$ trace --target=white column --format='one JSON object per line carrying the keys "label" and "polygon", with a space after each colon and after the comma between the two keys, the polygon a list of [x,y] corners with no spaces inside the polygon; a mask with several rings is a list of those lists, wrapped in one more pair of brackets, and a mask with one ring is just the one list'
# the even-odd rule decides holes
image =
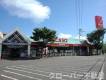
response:
{"label": "white column", "polygon": [[73,50],[72,57],[74,55],[75,57],[74,47],[73,45]]}
{"label": "white column", "polygon": [[2,48],[2,44],[0,42],[0,58],[1,60]]}
{"label": "white column", "polygon": [[82,50],[80,45],[80,56],[82,56]]}
{"label": "white column", "polygon": [[87,50],[89,56],[89,47],[87,47]]}
{"label": "white column", "polygon": [[30,52],[31,46],[32,45],[28,44],[28,57],[30,57]]}

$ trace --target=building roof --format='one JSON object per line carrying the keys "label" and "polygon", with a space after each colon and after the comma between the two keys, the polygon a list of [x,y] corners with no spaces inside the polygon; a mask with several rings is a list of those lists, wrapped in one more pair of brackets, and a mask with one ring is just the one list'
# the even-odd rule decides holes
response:
{"label": "building roof", "polygon": [[69,38],[71,39],[68,39],[67,43],[72,44],[81,44],[81,42],[82,40],[77,39],[73,38]]}
{"label": "building roof", "polygon": [[82,46],[82,44],[84,40],[80,40],[82,39],[78,40],[80,39],[71,38],[67,39],[64,43],[64,39],[62,43],[61,39],[60,42],[49,43],[48,46],[50,46],[61,47],[64,46],[68,47],[71,46]]}
{"label": "building roof", "polygon": [[25,42],[31,43],[30,37],[29,39],[26,35],[25,35],[17,28],[14,29],[14,30],[9,33],[5,36],[4,37],[2,41],[6,40],[7,38],[16,32],[16,31],[20,33],[22,37],[27,41]]}
{"label": "building roof", "polygon": [[[65,39],[67,38],[65,38],[57,38],[57,41],[56,39],[54,43],[50,43],[49,41],[49,44],[53,44],[55,46],[59,46],[57,45],[62,46],[74,46],[75,45],[76,46],[81,45],[84,40],[79,39],[81,40],[73,38]],[[35,42],[39,42],[40,41],[35,41],[32,39],[28,37],[24,34],[17,28],[15,29],[11,32],[5,36],[4,37],[1,41],[0,39],[0,43],[2,43],[2,41],[6,40],[8,38],[17,31],[18,32],[19,32],[21,36],[25,39],[25,41],[29,43],[33,43],[34,45]]]}
{"label": "building roof", "polygon": [[[62,43],[67,44],[82,44],[82,40],[83,42],[84,40],[79,39],[81,40],[73,38],[68,38],[70,39],[66,39],[66,41],[62,40],[64,41],[59,40],[61,41],[56,41],[53,43],[61,43],[64,44]],[[62,38],[61,38],[59,39],[64,39]]]}

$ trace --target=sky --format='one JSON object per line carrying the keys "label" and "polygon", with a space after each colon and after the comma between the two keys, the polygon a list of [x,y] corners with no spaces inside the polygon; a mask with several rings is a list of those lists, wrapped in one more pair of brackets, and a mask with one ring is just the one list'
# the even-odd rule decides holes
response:
{"label": "sky", "polygon": [[46,27],[57,31],[57,35],[60,37],[66,37],[64,38],[73,37],[78,38],[78,31],[80,27],[83,31],[81,35],[83,36],[80,38],[85,38],[86,34],[91,32],[96,29],[95,24],[95,17],[96,15],[104,17],[103,18],[104,28],[106,25],[106,1],[104,0],[0,0],[0,30],[1,32],[5,32],[7,33],[18,27],[22,32],[29,36],[33,35],[32,34],[33,29],[38,27],[42,27],[46,26]]}

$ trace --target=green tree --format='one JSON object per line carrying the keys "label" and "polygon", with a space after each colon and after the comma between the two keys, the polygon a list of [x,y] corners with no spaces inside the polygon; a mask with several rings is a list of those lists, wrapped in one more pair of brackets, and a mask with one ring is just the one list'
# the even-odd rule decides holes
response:
{"label": "green tree", "polygon": [[98,54],[98,50],[103,48],[103,43],[104,35],[106,31],[106,29],[101,29],[103,30],[96,30],[88,34],[87,33],[87,38],[90,43],[92,43],[93,47],[94,45],[97,51],[97,55]]}
{"label": "green tree", "polygon": [[47,41],[45,42],[50,41],[48,42],[54,41],[54,40],[56,37],[56,31],[54,30],[49,29],[45,27],[41,27],[43,28],[35,28],[32,33],[33,35],[31,37],[33,40],[38,41],[42,40],[43,42]]}

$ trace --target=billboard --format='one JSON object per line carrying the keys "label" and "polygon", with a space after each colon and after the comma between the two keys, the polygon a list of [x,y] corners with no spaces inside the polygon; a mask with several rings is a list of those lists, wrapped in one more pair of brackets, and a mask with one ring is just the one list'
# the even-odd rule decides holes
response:
{"label": "billboard", "polygon": [[97,30],[98,29],[103,29],[103,23],[102,16],[95,16],[95,21]]}

